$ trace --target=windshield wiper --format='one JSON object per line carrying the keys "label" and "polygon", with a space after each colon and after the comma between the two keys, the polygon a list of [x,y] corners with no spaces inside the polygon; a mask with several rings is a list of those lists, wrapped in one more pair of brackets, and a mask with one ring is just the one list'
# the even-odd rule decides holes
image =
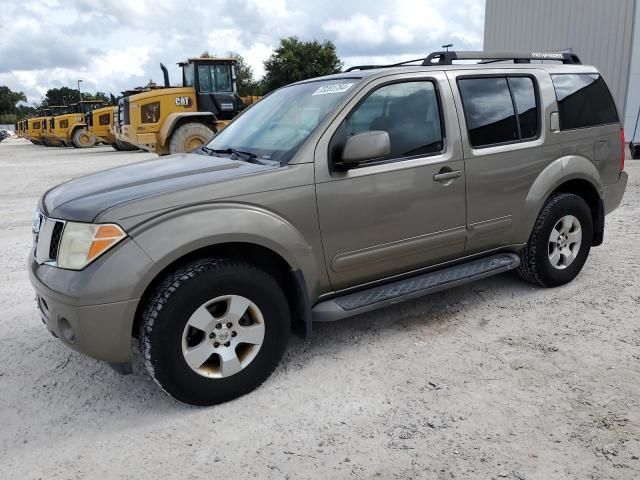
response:
{"label": "windshield wiper", "polygon": [[238,158],[248,162],[253,163],[264,165],[264,163],[258,159],[256,154],[249,152],[239,150],[231,147],[224,149],[214,149],[207,147],[202,147],[203,151],[207,152],[209,154],[221,154],[234,155]]}

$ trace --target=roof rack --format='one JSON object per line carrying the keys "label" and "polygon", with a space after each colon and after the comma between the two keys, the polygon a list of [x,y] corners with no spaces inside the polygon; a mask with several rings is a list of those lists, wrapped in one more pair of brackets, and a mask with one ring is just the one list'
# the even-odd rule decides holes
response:
{"label": "roof rack", "polygon": [[345,72],[357,70],[364,70],[380,68],[388,68],[409,65],[418,61],[423,62],[419,66],[435,66],[452,65],[454,61],[463,60],[478,60],[482,63],[490,63],[504,61],[512,61],[515,63],[529,63],[533,60],[547,60],[560,61],[564,64],[582,64],[577,54],[569,53],[543,52],[495,52],[473,51],[441,51],[431,53],[427,57],[410,60],[393,64],[383,65],[363,65],[350,67]]}

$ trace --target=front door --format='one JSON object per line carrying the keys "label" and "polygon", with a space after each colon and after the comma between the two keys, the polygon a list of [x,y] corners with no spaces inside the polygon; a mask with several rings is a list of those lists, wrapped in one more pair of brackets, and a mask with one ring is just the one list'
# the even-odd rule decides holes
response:
{"label": "front door", "polygon": [[[443,73],[435,72],[427,76],[414,75],[381,79],[361,91],[327,131],[316,149],[316,188],[321,234],[328,273],[334,289],[339,290],[439,263],[460,255],[464,250],[466,234],[465,182],[464,163],[454,108],[440,109],[441,104],[453,106],[450,89]],[[347,171],[335,169],[332,165],[336,155],[336,145],[342,145],[350,135],[373,130],[388,131],[392,151],[385,159],[364,163]]]}

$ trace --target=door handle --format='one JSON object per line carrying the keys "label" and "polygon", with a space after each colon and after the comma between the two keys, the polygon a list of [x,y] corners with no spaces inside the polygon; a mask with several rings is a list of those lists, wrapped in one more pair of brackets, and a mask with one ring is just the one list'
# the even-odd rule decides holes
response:
{"label": "door handle", "polygon": [[449,171],[440,173],[433,175],[433,180],[437,182],[445,182],[452,179],[459,177],[463,174],[461,170],[456,170],[458,171]]}

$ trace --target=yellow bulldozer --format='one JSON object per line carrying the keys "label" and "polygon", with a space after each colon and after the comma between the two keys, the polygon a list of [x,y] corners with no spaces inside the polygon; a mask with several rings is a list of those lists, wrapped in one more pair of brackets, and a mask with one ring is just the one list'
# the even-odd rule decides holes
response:
{"label": "yellow bulldozer", "polygon": [[46,123],[46,133],[43,134],[43,143],[48,146],[72,146],[76,148],[84,148],[93,147],[96,142],[96,138],[89,133],[85,119],[85,114],[103,106],[103,101],[87,100],[82,101],[68,106],[59,106],[51,107],[51,113]]}
{"label": "yellow bulldozer", "polygon": [[[115,130],[117,139],[137,146],[142,149],[162,155],[191,151],[208,142],[216,132],[225,127],[246,105],[237,93],[235,68],[236,60],[232,58],[192,58],[178,64],[182,70],[182,87],[170,87],[168,71],[164,65],[160,64],[164,78],[164,87],[158,88],[124,97],[119,100]],[[250,97],[248,103],[253,103],[259,97]]]}

